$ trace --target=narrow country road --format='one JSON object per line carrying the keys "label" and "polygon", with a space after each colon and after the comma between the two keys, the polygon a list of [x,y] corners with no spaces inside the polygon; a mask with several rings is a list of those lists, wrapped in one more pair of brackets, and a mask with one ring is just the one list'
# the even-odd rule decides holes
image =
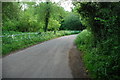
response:
{"label": "narrow country road", "polygon": [[5,57],[2,60],[3,64],[2,66],[3,74],[3,78],[71,78],[73,77],[70,69],[69,64],[68,53],[73,44],[74,38],[75,40],[76,35],[69,35],[71,36],[66,36],[51,40],[47,41],[37,45],[33,46],[10,55]]}

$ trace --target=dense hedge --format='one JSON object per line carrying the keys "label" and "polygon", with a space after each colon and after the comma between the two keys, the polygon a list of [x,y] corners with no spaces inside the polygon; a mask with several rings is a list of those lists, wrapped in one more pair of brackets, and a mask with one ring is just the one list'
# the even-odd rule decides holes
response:
{"label": "dense hedge", "polygon": [[[106,79],[111,80],[120,79],[120,59],[120,34],[119,36],[120,28],[120,2],[116,3],[115,2],[111,3],[105,2],[107,3],[91,2],[81,3],[77,2],[79,3],[76,3],[76,9],[80,15],[82,20],[82,24],[84,24],[87,28],[87,32],[85,29],[77,38],[76,43],[80,49],[84,51],[85,52],[85,56],[84,57],[85,63],[88,69],[92,76],[93,77],[100,80],[102,79]],[[86,36],[88,37],[85,37]]]}
{"label": "dense hedge", "polygon": [[[83,58],[85,65],[89,72],[91,77],[94,78],[95,78],[95,80],[107,79],[110,80],[116,80],[120,79],[119,73],[120,65],[119,60],[120,62],[119,50],[117,44],[116,46],[114,45],[115,46],[110,46],[110,45],[115,43],[111,42],[111,39],[109,39],[106,41],[101,42],[103,43],[97,44],[97,47],[94,47],[93,40],[94,40],[93,35],[90,31],[86,30],[83,30],[77,37],[75,41],[76,44],[80,51],[81,50],[83,53]],[[101,44],[104,44],[102,47]],[[110,42],[111,44],[108,43]],[[103,53],[108,53],[106,54]]]}

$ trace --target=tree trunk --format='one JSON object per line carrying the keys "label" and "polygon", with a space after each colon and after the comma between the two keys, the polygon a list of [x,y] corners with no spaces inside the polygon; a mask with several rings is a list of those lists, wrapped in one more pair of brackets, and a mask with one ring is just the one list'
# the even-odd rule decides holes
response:
{"label": "tree trunk", "polygon": [[44,30],[46,33],[48,26],[50,14],[50,11],[49,2],[46,2],[47,7],[46,11],[45,22],[45,26]]}

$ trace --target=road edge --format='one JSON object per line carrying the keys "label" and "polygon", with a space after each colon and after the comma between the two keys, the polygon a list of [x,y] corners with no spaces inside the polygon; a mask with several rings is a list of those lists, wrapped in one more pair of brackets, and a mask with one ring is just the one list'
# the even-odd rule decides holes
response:
{"label": "road edge", "polygon": [[69,64],[72,74],[74,78],[84,78],[88,80],[91,78],[89,77],[87,72],[86,71],[85,67],[83,63],[82,57],[82,53],[78,50],[75,44],[73,44],[69,52]]}

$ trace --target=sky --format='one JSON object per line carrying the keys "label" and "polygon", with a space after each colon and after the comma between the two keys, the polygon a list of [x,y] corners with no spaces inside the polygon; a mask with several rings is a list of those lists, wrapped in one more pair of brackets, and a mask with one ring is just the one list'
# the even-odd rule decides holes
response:
{"label": "sky", "polygon": [[[61,6],[67,11],[71,11],[73,9],[70,9],[74,7],[72,3],[72,0],[0,0],[0,1],[5,2],[19,2],[17,1],[22,2],[41,2],[50,1],[55,2],[59,4],[61,5],[59,6]],[[24,9],[25,8],[28,6],[24,5]]]}
{"label": "sky", "polygon": [[[70,9],[74,7],[72,3],[72,0],[51,0],[49,1],[55,2],[59,4],[61,5],[59,6],[62,6],[65,10],[70,12],[72,9]],[[38,2],[45,2],[45,0],[38,0]]]}
{"label": "sky", "polygon": [[[40,2],[44,2],[49,1],[57,3],[64,8],[65,11],[69,11],[69,13],[72,9],[70,8],[74,8],[73,3],[72,5],[72,0],[19,0],[21,3],[21,1],[26,2],[36,2],[38,5]],[[23,10],[28,7],[25,5],[23,6]]]}
{"label": "sky", "polygon": [[51,0],[54,1],[57,3],[61,3],[59,4],[67,11],[71,11],[73,9],[70,9],[74,7],[72,3],[72,0]]}

